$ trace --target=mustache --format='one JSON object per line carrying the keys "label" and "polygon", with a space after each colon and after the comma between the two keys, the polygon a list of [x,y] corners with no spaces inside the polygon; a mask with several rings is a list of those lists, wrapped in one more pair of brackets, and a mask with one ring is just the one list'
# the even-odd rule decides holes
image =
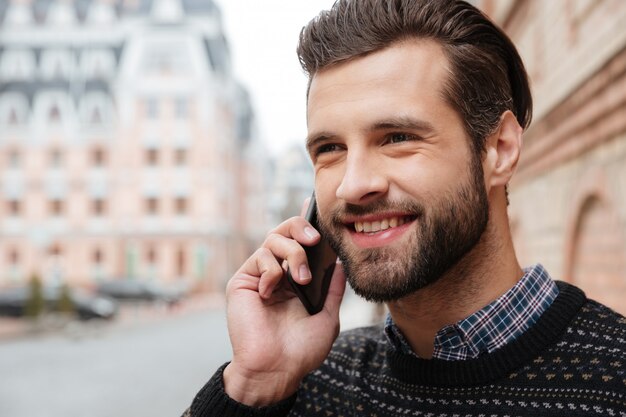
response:
{"label": "mustache", "polygon": [[369,215],[388,212],[402,212],[419,217],[423,216],[426,210],[424,205],[414,201],[399,201],[377,200],[365,205],[358,205],[350,203],[345,203],[331,210],[329,218],[333,223],[342,223],[344,218],[348,216],[356,216]]}

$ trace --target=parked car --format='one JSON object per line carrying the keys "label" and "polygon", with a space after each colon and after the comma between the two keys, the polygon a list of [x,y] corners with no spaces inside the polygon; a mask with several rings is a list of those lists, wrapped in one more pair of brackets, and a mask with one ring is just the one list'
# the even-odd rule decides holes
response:
{"label": "parked car", "polygon": [[[82,290],[69,288],[68,292],[73,308],[73,310],[77,317],[82,320],[95,319],[110,319],[114,318],[118,310],[118,306],[116,302],[109,298],[97,295],[92,295]],[[29,287],[18,287],[0,291],[0,316],[23,317],[26,312],[26,306],[31,295]],[[58,311],[63,291],[62,286],[44,286],[42,289],[42,296],[46,311],[54,312]]]}
{"label": "parked car", "polygon": [[119,278],[101,282],[97,288],[98,294],[119,300],[134,301],[141,301],[164,302],[170,304],[174,304],[180,301],[184,297],[185,293],[184,289],[179,287],[166,287],[153,282],[142,279],[130,278]]}

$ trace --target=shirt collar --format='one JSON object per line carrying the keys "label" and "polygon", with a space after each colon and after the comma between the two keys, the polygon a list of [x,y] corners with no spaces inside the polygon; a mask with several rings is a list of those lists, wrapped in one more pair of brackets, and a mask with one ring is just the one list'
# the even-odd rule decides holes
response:
{"label": "shirt collar", "polygon": [[[558,288],[542,265],[538,264],[525,269],[523,277],[510,289],[491,303],[474,313],[456,323],[444,327],[435,335],[433,358],[448,360],[460,360],[474,358],[483,353],[492,352],[513,340],[534,324],[539,317],[551,304],[558,294]],[[408,342],[389,314],[385,321],[384,331],[391,345],[402,353],[415,355]]]}

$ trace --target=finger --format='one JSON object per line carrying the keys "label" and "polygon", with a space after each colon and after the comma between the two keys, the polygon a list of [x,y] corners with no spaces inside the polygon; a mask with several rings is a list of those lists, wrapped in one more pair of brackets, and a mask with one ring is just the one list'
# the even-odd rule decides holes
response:
{"label": "finger", "polygon": [[268,248],[259,248],[244,264],[228,283],[227,293],[238,290],[249,290],[258,292],[264,298],[271,296],[272,290],[284,275],[284,271],[276,258]]}
{"label": "finger", "polygon": [[278,261],[272,252],[265,248],[259,249],[260,253],[256,260],[258,270],[261,272],[258,284],[258,291],[261,297],[268,300],[271,296],[274,290],[281,281],[284,275],[284,270],[278,262]]}
{"label": "finger", "polygon": [[320,235],[318,231],[312,227],[310,223],[300,216],[295,216],[282,223],[274,229],[268,234],[268,237],[273,234],[277,234],[286,237],[291,238],[307,246],[315,245],[320,240]]}
{"label": "finger", "polygon": [[332,277],[324,307],[331,316],[338,318],[341,302],[345,292],[346,284],[346,279],[342,264],[337,261]]}
{"label": "finger", "polygon": [[305,250],[299,243],[292,239],[290,239],[278,234],[270,234],[262,246],[269,249],[274,256],[280,259],[286,260],[286,262],[292,277],[299,283],[308,283],[312,277],[309,268]]}

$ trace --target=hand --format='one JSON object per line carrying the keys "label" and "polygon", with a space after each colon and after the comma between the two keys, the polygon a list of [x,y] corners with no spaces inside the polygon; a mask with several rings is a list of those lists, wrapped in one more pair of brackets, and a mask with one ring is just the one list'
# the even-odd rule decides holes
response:
{"label": "hand", "polygon": [[345,278],[340,263],[335,267],[324,309],[314,316],[309,315],[284,278],[287,264],[295,281],[304,285],[310,281],[310,274],[304,250],[300,244],[313,245],[319,241],[320,236],[303,217],[294,217],[284,222],[270,233],[261,247],[249,258],[228,283],[226,294],[228,327],[233,351],[233,359],[224,371],[224,385],[227,394],[235,400],[248,405],[257,407],[275,403],[293,394],[306,374],[320,366],[328,354],[339,331],[339,309],[345,288]]}

